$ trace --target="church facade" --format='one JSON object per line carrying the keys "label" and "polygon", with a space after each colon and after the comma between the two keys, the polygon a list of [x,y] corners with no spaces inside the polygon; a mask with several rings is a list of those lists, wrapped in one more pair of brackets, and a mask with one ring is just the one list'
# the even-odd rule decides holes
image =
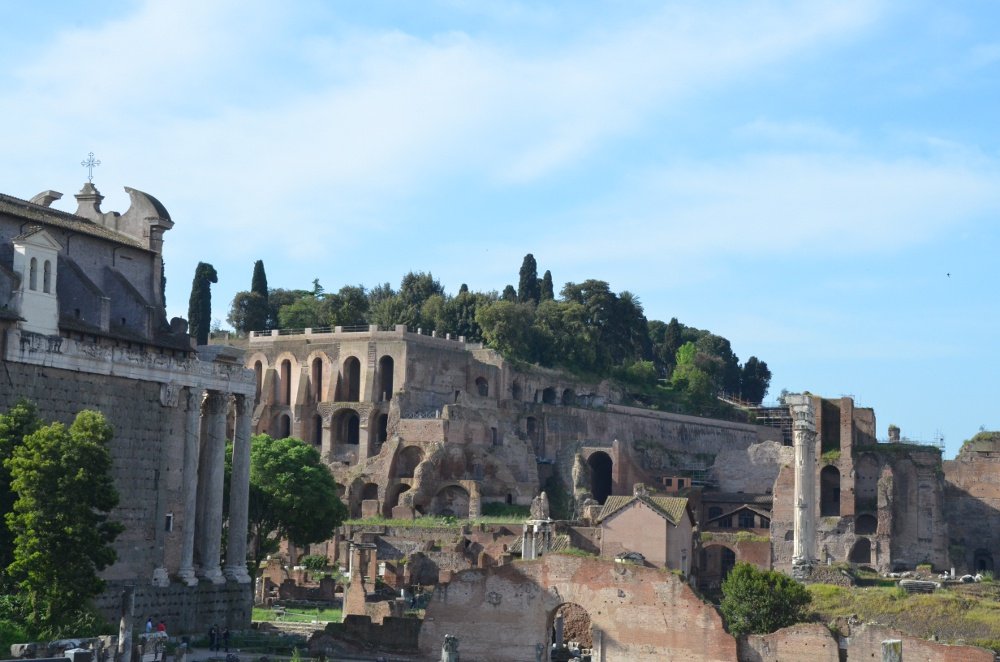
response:
{"label": "church facade", "polygon": [[[62,194],[47,190],[28,201],[0,194],[0,410],[5,410],[23,397],[35,403],[43,420],[69,423],[83,408],[101,411],[115,430],[111,446],[114,478],[121,500],[111,516],[126,527],[115,543],[117,562],[102,573],[107,588],[96,604],[108,617],[118,617],[123,587],[135,586],[136,617],[164,619],[173,631],[196,630],[209,621],[238,628],[250,624],[250,580],[245,563],[250,421],[254,392],[253,373],[243,368],[241,352],[227,347],[193,347],[183,320],[167,321],[163,293],[163,236],[174,224],[164,206],[150,195],[126,187],[132,203],[124,214],[101,211],[102,195],[89,181],[77,195],[77,212],[68,214],[51,206]],[[234,487],[230,496],[227,553],[223,559],[223,482],[227,438],[234,437]]]}

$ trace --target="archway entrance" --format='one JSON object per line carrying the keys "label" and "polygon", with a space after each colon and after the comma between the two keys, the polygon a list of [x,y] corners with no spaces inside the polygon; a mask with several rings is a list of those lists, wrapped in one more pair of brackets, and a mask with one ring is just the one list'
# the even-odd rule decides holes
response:
{"label": "archway entrance", "polygon": [[396,467],[395,476],[399,478],[412,478],[417,467],[423,459],[423,452],[418,446],[407,446],[398,453],[396,460]]}
{"label": "archway entrance", "polygon": [[352,356],[347,358],[343,363],[343,367],[341,389],[341,400],[349,402],[358,402],[360,394],[360,363],[358,359]]}
{"label": "archway entrance", "polygon": [[863,564],[871,564],[871,543],[869,539],[863,537],[857,539],[850,552],[848,560],[852,563]]}
{"label": "archway entrance", "polygon": [[606,453],[602,451],[594,452],[588,459],[588,464],[591,471],[591,492],[595,500],[602,505],[606,502],[607,497],[611,495],[613,482],[612,478],[613,462],[610,456]]}
{"label": "archway entrance", "polygon": [[990,552],[984,549],[979,549],[974,553],[973,566],[976,573],[990,572],[994,572],[994,563],[992,555]]}
{"label": "archway entrance", "polygon": [[587,611],[577,603],[562,603],[549,616],[549,629],[550,635],[548,660],[580,659],[585,655],[591,655],[593,647],[592,626],[591,619]]}
{"label": "archway entrance", "polygon": [[710,591],[717,590],[734,566],[737,560],[735,552],[728,547],[718,544],[711,544],[703,547],[701,558],[701,568],[700,577],[703,588]]}
{"label": "archway entrance", "polygon": [[336,414],[332,425],[335,435],[335,442],[338,444],[358,445],[360,441],[360,422],[359,415],[354,410],[342,410]]}
{"label": "archway entrance", "polygon": [[430,510],[431,514],[442,516],[452,516],[460,518],[468,518],[469,512],[470,497],[468,491],[459,485],[450,485],[441,489],[432,500]]}
{"label": "archway entrance", "polygon": [[393,508],[399,505],[400,498],[402,494],[410,489],[410,486],[406,484],[398,484],[393,486],[392,486],[387,490],[387,494],[384,506],[384,515],[387,517],[391,517]]}
{"label": "archway entrance", "polygon": [[393,381],[394,361],[391,356],[385,355],[379,361],[379,391],[378,395],[381,400],[386,401],[391,399],[393,391]]}

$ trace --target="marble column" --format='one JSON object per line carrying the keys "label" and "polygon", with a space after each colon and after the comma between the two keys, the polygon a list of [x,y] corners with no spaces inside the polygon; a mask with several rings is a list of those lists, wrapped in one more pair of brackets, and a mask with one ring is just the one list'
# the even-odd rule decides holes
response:
{"label": "marble column", "polygon": [[225,578],[220,570],[221,538],[223,522],[224,466],[225,460],[227,398],[221,393],[210,391],[205,401],[206,433],[203,443],[203,458],[205,462],[202,473],[205,496],[203,503],[202,519],[199,525],[198,547],[200,564],[199,573],[202,578],[215,584],[225,583]]}
{"label": "marble column", "polygon": [[794,476],[794,514],[792,575],[800,580],[808,578],[815,563],[815,503],[816,499],[815,478],[816,471],[815,450],[816,433],[815,422],[815,414],[811,397],[807,395],[793,395],[785,397],[793,420],[793,441],[795,457]]}
{"label": "marble column", "polygon": [[236,417],[232,461],[232,471],[230,487],[229,520],[226,563],[224,571],[226,577],[239,583],[249,583],[251,579],[247,569],[247,548],[251,426],[251,404],[244,395],[236,395],[235,400]]}
{"label": "marble column", "polygon": [[197,584],[194,563],[194,551],[197,505],[201,420],[201,402],[204,394],[201,389],[188,387],[186,399],[187,409],[185,429],[184,465],[182,481],[184,500],[181,559],[177,577],[189,586]]}

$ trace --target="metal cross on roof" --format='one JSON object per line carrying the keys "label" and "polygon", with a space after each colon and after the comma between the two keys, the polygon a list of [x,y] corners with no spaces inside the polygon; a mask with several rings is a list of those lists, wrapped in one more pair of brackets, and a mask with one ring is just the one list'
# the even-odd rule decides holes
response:
{"label": "metal cross on roof", "polygon": [[90,152],[87,159],[81,162],[81,166],[88,168],[88,182],[92,182],[93,168],[101,165],[101,160],[94,160],[94,153]]}

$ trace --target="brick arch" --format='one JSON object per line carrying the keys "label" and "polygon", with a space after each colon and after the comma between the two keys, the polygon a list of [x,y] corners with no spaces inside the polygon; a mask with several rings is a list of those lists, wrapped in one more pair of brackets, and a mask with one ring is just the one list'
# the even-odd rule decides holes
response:
{"label": "brick arch", "polygon": [[[282,351],[275,358],[273,365],[276,371],[276,378],[274,384],[275,392],[273,396],[275,403],[283,405],[292,405],[295,396],[300,367],[297,357],[291,351]],[[285,361],[288,361],[287,375],[285,371]]]}
{"label": "brick arch", "polygon": [[[302,365],[308,369],[310,384],[310,395],[314,402],[320,402],[329,398],[327,395],[329,393],[333,362],[325,350],[314,350],[307,355],[303,361]],[[317,358],[321,361],[322,370],[320,376],[320,383],[317,388],[314,365]]]}

